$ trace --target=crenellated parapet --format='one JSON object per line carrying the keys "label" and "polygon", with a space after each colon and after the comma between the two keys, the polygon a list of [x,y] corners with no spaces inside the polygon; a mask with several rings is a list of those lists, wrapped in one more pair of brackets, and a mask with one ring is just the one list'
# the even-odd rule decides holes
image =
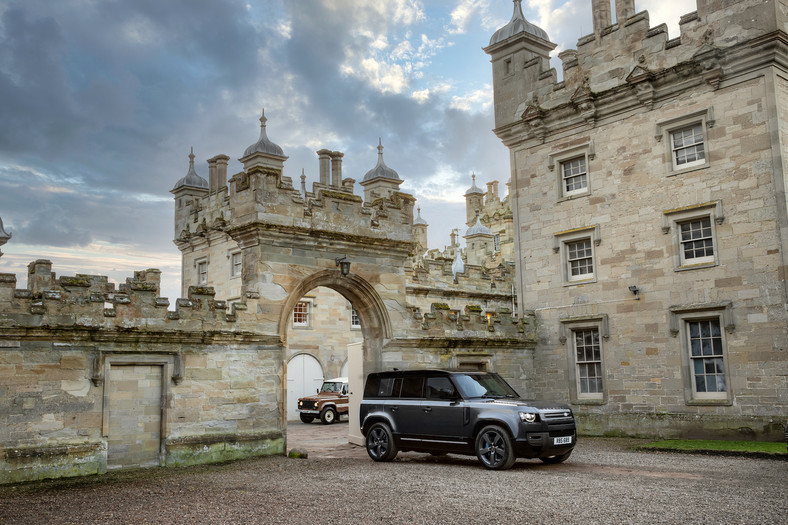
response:
{"label": "crenellated parapet", "polygon": [[616,22],[611,21],[609,1],[594,2],[594,33],[580,38],[575,49],[566,50],[558,54],[564,74],[561,81],[545,59],[554,45],[534,32],[523,32],[492,42],[485,50],[492,57],[496,108],[496,133],[508,147],[524,139],[537,144],[579,128],[591,128],[627,113],[652,110],[688,90],[716,90],[723,83],[746,73],[759,63],[765,63],[784,53],[788,20],[774,3],[745,0],[723,4],[709,0],[697,0],[697,10],[680,18],[680,35],[670,38],[665,23],[651,28],[648,12],[635,13],[633,0],[616,0]]}
{"label": "crenellated parapet", "polygon": [[46,328],[50,329],[160,331],[238,331],[238,311],[245,311],[245,304],[240,303],[228,308],[227,302],[214,299],[215,293],[211,287],[190,287],[188,298],[176,299],[174,310],[169,310],[170,300],[159,296],[161,272],[155,268],[136,272],[116,289],[106,276],[80,274],[56,277],[49,260],[36,260],[29,265],[28,288],[18,289],[15,274],[0,273],[0,324],[6,329]]}

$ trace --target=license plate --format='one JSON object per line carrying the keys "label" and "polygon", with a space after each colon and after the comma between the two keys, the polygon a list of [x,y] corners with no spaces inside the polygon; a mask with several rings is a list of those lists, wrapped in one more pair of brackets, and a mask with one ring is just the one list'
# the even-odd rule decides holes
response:
{"label": "license plate", "polygon": [[564,445],[571,444],[572,442],[572,437],[570,436],[565,436],[563,437],[555,437],[554,440],[554,445]]}

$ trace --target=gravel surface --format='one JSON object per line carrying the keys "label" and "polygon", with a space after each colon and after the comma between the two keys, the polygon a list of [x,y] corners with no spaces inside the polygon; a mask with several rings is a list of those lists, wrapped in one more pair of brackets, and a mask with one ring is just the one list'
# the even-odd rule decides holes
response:
{"label": "gravel surface", "polygon": [[362,448],[342,443],[347,423],[327,426],[290,424],[288,447],[300,446],[309,450],[309,459],[269,457],[211,466],[118,472],[81,479],[42,482],[0,487],[0,524],[56,523],[61,524],[114,523],[231,523],[290,524],[323,523],[459,524],[528,523],[542,524],[593,523],[672,524],[680,523],[717,524],[784,524],[788,513],[788,462],[749,458],[634,452],[629,449],[635,440],[582,438],[570,460],[561,465],[544,465],[537,460],[519,460],[510,471],[488,472],[474,458],[458,456],[435,458],[424,454],[402,453],[391,463],[373,463]]}

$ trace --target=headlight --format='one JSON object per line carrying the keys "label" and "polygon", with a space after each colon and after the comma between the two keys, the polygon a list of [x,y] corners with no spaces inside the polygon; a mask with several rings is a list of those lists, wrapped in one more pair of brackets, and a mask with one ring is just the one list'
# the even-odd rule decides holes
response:
{"label": "headlight", "polygon": [[532,413],[528,413],[521,412],[519,415],[522,422],[528,423],[532,423],[536,421],[536,414]]}

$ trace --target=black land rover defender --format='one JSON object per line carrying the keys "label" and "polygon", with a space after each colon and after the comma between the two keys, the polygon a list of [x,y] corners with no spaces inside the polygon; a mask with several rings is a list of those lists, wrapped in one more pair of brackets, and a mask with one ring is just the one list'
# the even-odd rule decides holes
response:
{"label": "black land rover defender", "polygon": [[569,457],[576,443],[576,428],[572,410],[564,404],[525,401],[496,373],[436,370],[410,370],[373,373],[368,376],[360,409],[360,423],[369,456],[376,461],[391,461],[400,450],[439,453],[475,454],[485,468],[501,470],[510,468],[517,458],[538,458],[547,463],[561,463]]}

